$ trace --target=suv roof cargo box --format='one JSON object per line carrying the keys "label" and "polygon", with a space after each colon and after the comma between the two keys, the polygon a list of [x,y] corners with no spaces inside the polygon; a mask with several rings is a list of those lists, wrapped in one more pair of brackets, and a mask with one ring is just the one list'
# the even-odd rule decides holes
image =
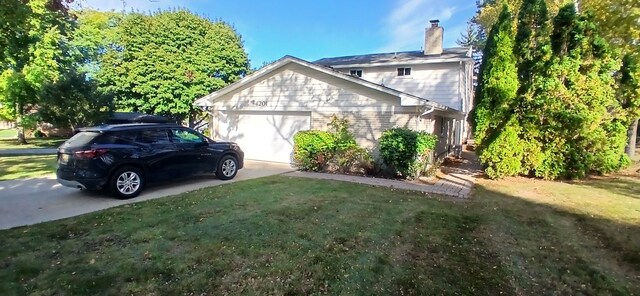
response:
{"label": "suv roof cargo box", "polygon": [[162,116],[154,115],[147,114],[138,112],[114,112],[110,118],[104,124],[114,124],[137,123],[173,123],[170,119]]}

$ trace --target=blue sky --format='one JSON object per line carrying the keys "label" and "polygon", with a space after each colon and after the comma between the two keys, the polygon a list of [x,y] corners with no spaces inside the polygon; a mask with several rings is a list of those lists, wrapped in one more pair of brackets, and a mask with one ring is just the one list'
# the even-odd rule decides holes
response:
{"label": "blue sky", "polygon": [[[446,48],[456,46],[455,41],[466,26],[467,22],[475,12],[475,0],[335,0],[297,1],[273,0],[269,1],[227,0],[124,0],[126,10],[152,11],[163,9],[181,7],[214,20],[220,19],[234,26],[241,35],[253,67],[276,60],[286,55],[290,55],[310,61],[326,57],[412,50],[418,50],[422,48],[425,27],[430,19],[440,19],[445,31],[444,43]],[[79,0],[80,5],[101,10],[123,10],[123,0]]]}

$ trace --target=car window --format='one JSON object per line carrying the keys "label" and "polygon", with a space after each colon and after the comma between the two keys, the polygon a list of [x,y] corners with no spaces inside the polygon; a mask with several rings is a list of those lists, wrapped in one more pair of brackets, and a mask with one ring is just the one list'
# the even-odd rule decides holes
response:
{"label": "car window", "polygon": [[172,129],[172,136],[173,134],[172,140],[177,143],[201,143],[205,140],[204,139],[196,133],[192,131],[185,129]]}
{"label": "car window", "polygon": [[159,129],[154,129],[152,130],[144,130],[140,131],[138,136],[137,141],[146,144],[166,144],[170,143],[169,135],[167,130]]}
{"label": "car window", "polygon": [[101,134],[97,132],[79,132],[65,142],[63,146],[68,147],[72,147],[83,146],[88,144],[99,135]]}

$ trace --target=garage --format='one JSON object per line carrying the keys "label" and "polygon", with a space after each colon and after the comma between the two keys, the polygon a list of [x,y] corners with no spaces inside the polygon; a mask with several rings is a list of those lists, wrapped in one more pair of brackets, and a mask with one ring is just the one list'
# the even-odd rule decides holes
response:
{"label": "garage", "polygon": [[244,152],[246,159],[288,163],[292,162],[293,144],[293,136],[299,131],[311,129],[311,116],[310,112],[296,112],[224,111],[218,111],[215,117],[214,126],[214,138],[221,140],[237,142]]}

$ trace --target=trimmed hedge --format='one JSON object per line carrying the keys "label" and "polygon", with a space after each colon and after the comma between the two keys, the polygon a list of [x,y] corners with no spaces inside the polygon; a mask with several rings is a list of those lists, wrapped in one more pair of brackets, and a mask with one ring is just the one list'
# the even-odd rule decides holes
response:
{"label": "trimmed hedge", "polygon": [[403,177],[413,178],[418,177],[421,173],[425,171],[430,161],[430,153],[435,149],[437,142],[437,137],[422,131],[416,131],[405,128],[393,128],[383,132],[380,142],[380,155],[385,165]]}
{"label": "trimmed hedge", "polygon": [[327,131],[311,130],[301,131],[294,135],[294,163],[302,170],[320,171],[324,169],[328,163],[333,157],[336,150],[336,143],[335,136]]}

